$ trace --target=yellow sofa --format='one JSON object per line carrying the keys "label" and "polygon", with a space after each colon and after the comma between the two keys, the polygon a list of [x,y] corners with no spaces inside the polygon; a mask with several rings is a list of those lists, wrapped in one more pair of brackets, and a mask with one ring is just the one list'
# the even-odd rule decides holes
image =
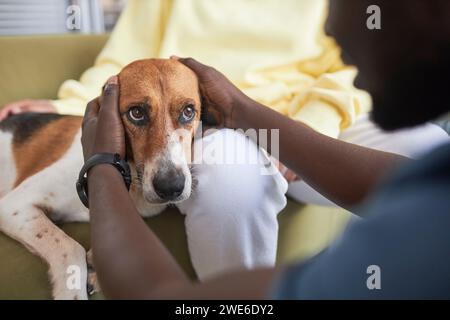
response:
{"label": "yellow sofa", "polygon": [[[77,79],[83,71],[93,64],[95,58],[107,40],[107,35],[66,35],[64,36],[14,37],[0,37],[0,107],[9,102],[24,98],[45,99],[56,99],[58,86],[66,79]],[[278,263],[284,263],[309,257],[322,249],[339,234],[347,222],[350,214],[342,209],[313,206],[309,205],[305,206],[289,200],[288,205],[279,215],[280,230],[278,250]],[[30,253],[21,245],[0,232],[0,299],[46,299],[51,298],[45,263]],[[183,216],[174,209],[170,209],[155,217],[146,220],[147,224],[153,229],[192,278],[195,278],[195,273],[190,263],[183,223]],[[60,226],[63,230],[82,244],[85,248],[89,248],[89,225],[82,223],[71,223]],[[99,293],[92,298],[102,298]]]}

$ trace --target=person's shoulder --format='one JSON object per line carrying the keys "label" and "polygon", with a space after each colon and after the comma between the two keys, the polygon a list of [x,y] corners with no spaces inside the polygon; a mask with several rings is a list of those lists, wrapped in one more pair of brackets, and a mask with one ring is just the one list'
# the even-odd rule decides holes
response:
{"label": "person's shoulder", "polygon": [[426,212],[450,212],[450,142],[437,148],[417,160],[411,160],[392,174],[391,178],[384,183],[379,188],[368,201],[366,206],[362,207],[361,215],[378,215],[384,213],[388,214],[406,212],[410,214]]}
{"label": "person's shoulder", "polygon": [[438,183],[439,181],[450,186],[450,143],[446,143],[436,148],[418,160],[412,160],[394,174],[392,179],[388,185],[395,185],[405,183],[416,183],[423,184],[429,182]]}
{"label": "person's shoulder", "polygon": [[[280,299],[349,298],[369,299],[378,298],[413,299],[431,297],[448,298],[448,287],[442,286],[449,279],[448,272],[450,261],[443,253],[448,251],[450,216],[450,143],[434,150],[419,160],[412,160],[394,173],[389,180],[379,188],[359,211],[364,218],[352,221],[342,236],[327,250],[309,260],[289,266],[275,283],[271,297]],[[365,275],[362,271],[375,262],[383,268],[385,290],[367,291]]]}
{"label": "person's shoulder", "polygon": [[421,158],[416,161],[412,162],[415,166],[417,166],[430,169],[435,167],[443,170],[446,172],[450,172],[450,136],[449,138],[449,142],[437,147],[430,152],[426,154]]}

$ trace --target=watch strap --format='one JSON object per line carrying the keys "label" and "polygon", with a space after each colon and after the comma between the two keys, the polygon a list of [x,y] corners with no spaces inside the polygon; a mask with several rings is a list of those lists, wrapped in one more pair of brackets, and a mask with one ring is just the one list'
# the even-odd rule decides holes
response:
{"label": "watch strap", "polygon": [[131,172],[129,166],[127,162],[121,158],[119,154],[105,153],[97,153],[90,157],[85,163],[80,171],[76,185],[77,192],[80,199],[87,209],[89,208],[88,193],[87,179],[87,175],[90,169],[95,166],[101,164],[110,164],[118,170],[122,176],[125,184],[128,190],[129,190],[131,183]]}

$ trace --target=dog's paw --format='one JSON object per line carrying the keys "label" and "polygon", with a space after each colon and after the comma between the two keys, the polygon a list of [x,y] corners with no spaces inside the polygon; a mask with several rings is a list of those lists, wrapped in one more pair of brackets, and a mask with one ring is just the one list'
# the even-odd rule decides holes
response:
{"label": "dog's paw", "polygon": [[87,291],[89,295],[92,295],[101,291],[98,281],[96,273],[94,268],[93,261],[92,249],[88,251],[86,256],[88,272],[87,279]]}
{"label": "dog's paw", "polygon": [[101,291],[98,281],[97,276],[95,270],[89,268],[88,270],[87,285],[87,291],[89,295],[92,295]]}

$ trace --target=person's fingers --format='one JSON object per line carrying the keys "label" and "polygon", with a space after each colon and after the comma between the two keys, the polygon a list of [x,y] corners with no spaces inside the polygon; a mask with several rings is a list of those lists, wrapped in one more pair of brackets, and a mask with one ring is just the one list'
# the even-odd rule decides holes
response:
{"label": "person's fingers", "polygon": [[99,117],[105,117],[109,118],[118,116],[118,103],[119,93],[118,76],[113,76],[109,78],[104,87],[100,103],[100,108]]}
{"label": "person's fingers", "polygon": [[5,107],[0,110],[0,121],[2,121],[8,117],[10,113],[10,109]]}
{"label": "person's fingers", "polygon": [[100,105],[97,96],[97,98],[91,100],[87,105],[86,110],[84,113],[84,117],[86,118],[95,117],[98,115],[98,111],[100,110]]}
{"label": "person's fingers", "polygon": [[46,100],[34,100],[27,99],[19,101],[13,102],[6,105],[1,109],[0,114],[0,121],[1,121],[12,115],[15,115],[26,112],[54,112],[57,110],[53,106],[50,101]]}
{"label": "person's fingers", "polygon": [[96,149],[98,153],[99,151],[105,152],[113,152],[117,153],[123,157],[125,156],[124,129],[119,111],[119,83],[117,75],[109,78],[104,87],[100,102],[100,109],[98,118],[98,122],[96,142]]}
{"label": "person's fingers", "polygon": [[100,107],[99,102],[99,98],[97,97],[89,102],[87,105],[84,116],[85,120],[98,116],[98,112]]}
{"label": "person's fingers", "polygon": [[28,105],[27,106],[28,109],[39,110],[47,110],[53,107],[53,104],[48,100],[38,100],[34,101]]}
{"label": "person's fingers", "polygon": [[196,73],[203,71],[207,66],[203,64],[192,58],[181,58],[176,56],[172,56],[171,58],[180,62],[192,70]]}
{"label": "person's fingers", "polygon": [[272,156],[270,156],[270,159],[275,166],[280,172],[282,174],[284,174],[283,168],[287,168],[285,167],[284,167],[280,161]]}
{"label": "person's fingers", "polygon": [[12,109],[24,106],[30,104],[30,101],[32,100],[26,99],[24,100],[23,100],[12,102],[4,106],[4,108],[7,108]]}
{"label": "person's fingers", "polygon": [[27,105],[19,105],[14,107],[12,107],[10,112],[12,115],[16,115],[27,111],[28,109],[27,110]]}
{"label": "person's fingers", "polygon": [[1,121],[12,115],[16,115],[27,112],[46,113],[54,113],[58,110],[49,102],[44,103],[42,102],[35,102],[37,103],[32,102],[32,104],[19,104],[15,103],[12,105],[5,106],[0,112],[0,121]]}
{"label": "person's fingers", "polygon": [[48,103],[43,103],[36,106],[33,106],[32,111],[44,113],[54,113],[58,111],[56,109],[52,104]]}
{"label": "person's fingers", "polygon": [[5,105],[0,111],[0,121],[1,121],[5,119],[9,116],[11,112],[11,108],[10,105]]}
{"label": "person's fingers", "polygon": [[[100,103],[100,108],[98,120],[98,132],[108,132],[110,135],[100,134],[99,145],[103,147],[115,140],[120,141],[123,137],[123,127],[119,111],[119,90],[118,77],[114,76],[109,78],[104,87]],[[124,154],[124,150],[117,150],[119,154]]]}
{"label": "person's fingers", "polygon": [[83,153],[86,161],[88,155],[92,153],[91,152],[93,147],[93,143],[97,126],[97,120],[99,108],[100,108],[99,103],[99,99],[95,98],[87,104],[82,124],[82,133],[81,140],[83,147]]}
{"label": "person's fingers", "polygon": [[275,158],[271,157],[271,159],[273,163],[278,169],[281,174],[289,183],[294,181],[298,179],[298,178],[295,172],[291,170],[282,163]]}
{"label": "person's fingers", "polygon": [[297,176],[292,170],[288,169],[284,174],[285,179],[290,183],[296,180],[297,180]]}
{"label": "person's fingers", "polygon": [[11,115],[14,115],[20,113],[23,106],[26,102],[26,100],[24,100],[22,101],[14,102],[6,105],[3,107],[0,113],[0,121],[1,121]]}

